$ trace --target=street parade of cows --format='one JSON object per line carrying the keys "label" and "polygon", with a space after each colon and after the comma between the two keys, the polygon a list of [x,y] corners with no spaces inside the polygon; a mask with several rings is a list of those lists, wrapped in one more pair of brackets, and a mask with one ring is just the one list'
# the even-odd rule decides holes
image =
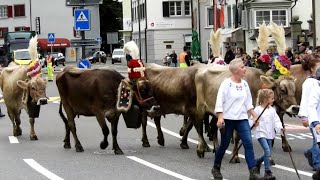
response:
{"label": "street parade of cows", "polygon": [[[179,67],[171,67],[150,63],[145,63],[139,59],[139,48],[132,40],[124,45],[123,51],[129,57],[127,66],[128,72],[128,79],[113,68],[83,69],[67,66],[56,75],[54,83],[58,90],[60,98],[59,106],[56,110],[62,120],[65,132],[63,142],[63,148],[68,149],[74,148],[75,152],[83,152],[87,148],[80,143],[81,136],[78,136],[76,119],[80,116],[95,117],[102,131],[103,137],[100,143],[100,149],[104,150],[110,148],[114,154],[119,155],[127,154],[120,148],[124,145],[118,142],[118,125],[121,114],[127,128],[142,129],[142,147],[150,147],[147,132],[148,119],[154,121],[157,131],[156,137],[158,145],[165,146],[165,138],[160,119],[172,114],[178,115],[185,120],[179,132],[181,138],[180,149],[189,149],[188,138],[190,130],[194,127],[197,133],[198,141],[194,155],[199,158],[204,158],[206,153],[213,152],[213,164],[205,164],[212,169],[209,173],[211,179],[225,179],[229,172],[222,160],[230,157],[224,156],[230,143],[234,143],[230,163],[240,163],[239,150],[243,148],[248,171],[247,175],[238,178],[254,180],[263,179],[270,180],[279,179],[273,171],[273,165],[277,163],[272,154],[274,148],[279,148],[273,146],[276,134],[281,134],[281,148],[283,155],[290,159],[296,178],[303,179],[296,167],[297,163],[291,153],[295,150],[289,145],[284,124],[284,116],[291,116],[301,119],[301,124],[311,130],[313,146],[305,147],[304,160],[310,165],[309,169],[313,169],[312,179],[320,180],[320,134],[320,78],[319,57],[309,54],[304,55],[302,63],[293,65],[286,55],[286,48],[284,27],[272,23],[260,25],[257,41],[261,54],[256,62],[257,66],[253,67],[247,67],[241,58],[236,58],[227,64],[221,56],[220,48],[221,44],[221,29],[212,32],[209,41],[214,58],[206,64],[191,60],[186,49],[179,57]],[[37,36],[30,39],[29,50],[32,61],[27,65],[18,65],[11,61],[8,67],[1,68],[0,84],[8,117],[12,123],[12,135],[18,137],[22,135],[21,121],[25,121],[20,115],[23,108],[28,114],[30,126],[30,141],[38,140],[35,125],[35,121],[46,108],[48,103],[47,90],[48,80],[41,72],[41,66],[37,60]],[[277,46],[277,56],[271,57],[267,54],[269,36],[273,37]],[[261,152],[256,152],[253,147],[253,142],[257,139],[261,148]],[[107,122],[111,123],[112,146],[109,146],[108,138],[110,131]],[[206,135],[214,142],[206,141]],[[98,130],[95,134],[101,135]]]}

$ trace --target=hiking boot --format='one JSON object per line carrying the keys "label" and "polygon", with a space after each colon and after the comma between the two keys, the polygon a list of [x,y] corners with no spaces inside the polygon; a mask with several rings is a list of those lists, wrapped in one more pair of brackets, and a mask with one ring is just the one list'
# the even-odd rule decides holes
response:
{"label": "hiking boot", "polygon": [[264,180],[275,180],[276,178],[277,177],[273,176],[273,173],[269,170],[268,169],[265,173],[264,178]]}
{"label": "hiking boot", "polygon": [[318,171],[312,175],[312,179],[315,180],[320,180],[320,171]]}
{"label": "hiking boot", "polygon": [[223,177],[220,171],[220,167],[217,167],[215,165],[211,171],[213,175],[213,178],[216,180],[222,180],[223,178]]}
{"label": "hiking boot", "polygon": [[251,169],[250,172],[249,180],[261,180],[264,178],[262,177],[261,177],[258,171],[257,167],[255,167]]}
{"label": "hiking boot", "polygon": [[312,158],[312,153],[308,150],[306,151],[304,151],[304,155],[307,159],[310,166],[313,167]]}

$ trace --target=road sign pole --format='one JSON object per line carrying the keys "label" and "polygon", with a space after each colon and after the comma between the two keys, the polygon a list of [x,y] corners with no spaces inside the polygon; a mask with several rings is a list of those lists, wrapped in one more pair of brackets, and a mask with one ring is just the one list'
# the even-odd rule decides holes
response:
{"label": "road sign pole", "polygon": [[53,43],[51,41],[51,55],[52,57],[53,49]]}

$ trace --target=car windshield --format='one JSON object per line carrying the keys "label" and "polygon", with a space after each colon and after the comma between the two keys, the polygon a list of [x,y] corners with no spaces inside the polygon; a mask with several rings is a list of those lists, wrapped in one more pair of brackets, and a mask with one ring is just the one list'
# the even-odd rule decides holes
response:
{"label": "car windshield", "polygon": [[123,51],[115,51],[114,50],[113,55],[124,55]]}
{"label": "car windshield", "polygon": [[30,55],[28,51],[16,51],[15,54],[15,59],[20,60],[30,60],[31,59]]}

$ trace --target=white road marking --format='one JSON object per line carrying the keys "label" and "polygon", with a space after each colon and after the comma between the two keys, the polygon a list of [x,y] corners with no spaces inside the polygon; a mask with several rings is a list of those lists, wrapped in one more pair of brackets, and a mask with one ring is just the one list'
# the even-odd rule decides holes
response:
{"label": "white road marking", "polygon": [[306,139],[304,137],[292,134],[287,134],[287,135],[300,139]]}
{"label": "white road marking", "polygon": [[[181,139],[182,137],[178,134],[171,131],[162,127],[161,126],[162,131],[168,134],[178,138]],[[293,168],[285,167],[287,166],[278,165],[278,164],[274,166],[273,167],[295,173],[295,170]],[[298,170],[299,174],[304,175],[310,177],[312,177],[312,173],[306,172],[307,171]],[[152,127],[156,128],[156,125],[153,123],[149,121],[147,121],[147,124]],[[195,144],[198,144],[198,141],[188,138],[188,141]],[[230,151],[226,150],[226,154],[232,155],[231,154],[233,153]],[[245,156],[241,154],[239,154],[239,157],[243,159],[245,158]],[[209,144],[208,145],[212,150],[213,148],[213,146]]]}
{"label": "white road marking", "polygon": [[65,180],[60,177],[54,174],[48,170],[46,169],[35,161],[36,160],[30,159],[24,159],[25,162],[30,166],[37,171],[51,180]]}
{"label": "white road marking", "polygon": [[298,133],[302,136],[307,137],[312,139],[313,137],[310,135],[302,133]]}
{"label": "white road marking", "polygon": [[179,179],[186,180],[195,180],[191,178],[190,178],[174,172],[169,170],[156,165],[148,162],[139,158],[138,158],[134,156],[125,156],[128,158],[139,163],[149,167],[156,170],[164,173],[177,178]]}
{"label": "white road marking", "polygon": [[9,140],[11,144],[19,143],[18,139],[14,136],[9,136]]}

